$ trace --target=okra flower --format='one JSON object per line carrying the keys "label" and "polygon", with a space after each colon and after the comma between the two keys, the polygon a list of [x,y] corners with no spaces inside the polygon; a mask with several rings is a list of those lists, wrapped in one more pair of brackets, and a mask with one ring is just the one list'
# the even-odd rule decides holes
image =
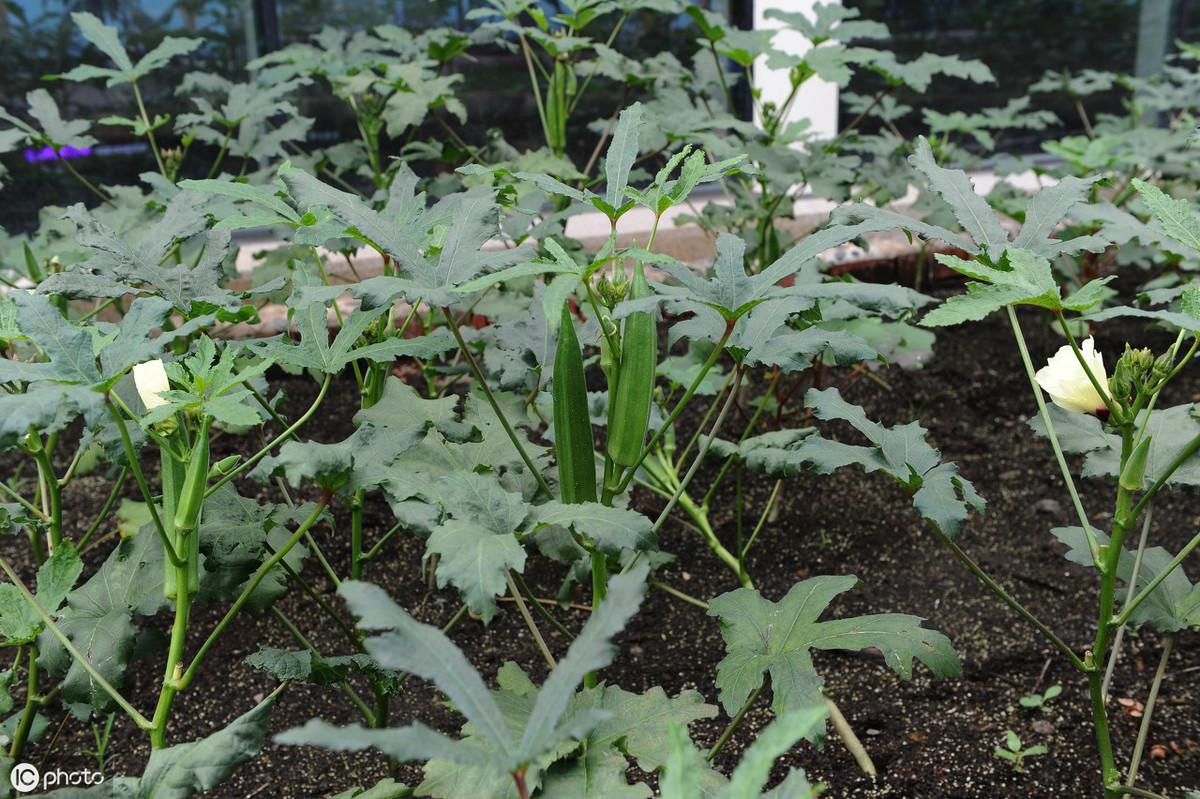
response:
{"label": "okra flower", "polygon": [[1068,411],[1080,413],[1096,413],[1107,409],[1106,398],[1110,396],[1107,376],[1102,355],[1096,351],[1094,339],[1089,338],[1080,345],[1081,354],[1104,394],[1097,391],[1070,345],[1063,345],[1036,374],[1036,381],[1050,396],[1054,404]]}
{"label": "okra flower", "polygon": [[161,360],[155,359],[134,366],[132,371],[136,389],[143,404],[147,411],[159,406],[169,404],[167,400],[160,395],[170,390],[169,380]]}

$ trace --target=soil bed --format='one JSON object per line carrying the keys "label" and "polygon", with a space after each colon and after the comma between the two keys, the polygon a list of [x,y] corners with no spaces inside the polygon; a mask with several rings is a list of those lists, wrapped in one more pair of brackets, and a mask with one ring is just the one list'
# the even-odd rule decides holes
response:
{"label": "soil bed", "polygon": [[[913,682],[903,682],[872,655],[816,652],[815,665],[881,771],[875,780],[862,775],[841,743],[832,738],[822,752],[803,744],[782,761],[827,784],[829,797],[1097,797],[1097,766],[1085,684],[1045,642],[1005,609],[939,546],[890,477],[846,470],[831,476],[804,474],[787,482],[778,519],[767,527],[747,566],[764,596],[778,600],[798,579],[821,574],[857,574],[863,585],[834,603],[834,616],[888,611],[917,614],[951,638],[965,663],[962,679],[936,681],[919,665]],[[1023,424],[1035,409],[1007,324],[997,315],[982,323],[939,332],[933,359],[921,372],[883,371],[892,391],[860,378],[842,392],[887,425],[919,419],[947,459],[953,460],[988,500],[988,513],[967,522],[961,544],[1021,601],[1080,652],[1093,635],[1095,578],[1089,571],[1066,562],[1049,529],[1074,522],[1049,447]],[[699,609],[652,589],[639,615],[620,638],[621,656],[603,678],[635,692],[660,684],[670,693],[693,687],[715,704],[714,670],[724,651],[716,622]],[[241,616],[232,624],[189,690],[178,699],[170,739],[179,742],[208,734],[250,708],[275,686],[272,679],[241,664],[263,644],[294,649],[294,642],[274,617]],[[1150,744],[1164,744],[1166,756],[1143,763],[1142,785],[1174,797],[1200,787],[1200,636],[1181,634],[1155,714]],[[234,799],[324,796],[387,776],[383,760],[375,754],[344,755],[266,744],[263,754],[210,796]],[[428,591],[420,570],[423,541],[399,535],[365,573],[424,622],[444,624],[460,605],[453,591]],[[540,682],[547,671],[514,607],[504,603],[490,627],[468,619],[451,636],[489,678],[506,660],[516,660]],[[662,548],[678,557],[658,578],[702,599],[734,589],[737,582],[695,535],[670,523],[661,534]],[[54,708],[48,733],[30,749],[27,759],[50,768],[94,768],[92,730]],[[359,720],[336,690],[294,684],[283,693],[272,715],[272,731],[284,730],[317,715],[339,723]],[[1130,636],[1113,683],[1113,697],[1143,701],[1162,641],[1148,631]],[[1175,492],[1156,500],[1152,543],[1177,550],[1200,524],[1200,505],[1192,494]],[[413,679],[392,706],[392,724],[417,720],[451,733],[462,723],[430,686]],[[340,383],[302,435],[333,442],[348,436],[358,399],[351,383]],[[325,654],[342,654],[345,641],[300,590],[293,590],[280,606]],[[121,715],[113,728],[108,774],[140,774],[149,751],[145,736]],[[108,488],[99,476],[73,483],[65,500],[67,529],[88,523]],[[162,654],[156,650],[131,665],[125,692],[144,711],[153,705]],[[1133,324],[1111,325],[1097,338],[1111,365],[1127,340],[1162,350],[1169,341],[1163,334]],[[992,754],[1008,728],[1050,750],[1018,774]],[[764,697],[716,762],[725,770],[771,716]],[[1041,362],[1062,343],[1039,315],[1023,316],[1034,362]],[[318,540],[340,571],[348,556],[348,516],[337,507],[339,534],[317,531]],[[1114,701],[1110,714],[1120,759],[1128,756],[1139,722]],[[1110,491],[1097,480],[1084,483],[1083,500],[1099,527],[1107,526]],[[316,386],[276,374],[290,396],[285,410],[292,418],[307,407]],[[1159,407],[1200,399],[1200,382],[1194,368],[1171,387]],[[1019,697],[1061,681],[1064,691],[1045,714],[1019,707]],[[532,558],[534,589],[553,597],[562,569]],[[393,524],[386,506],[377,500],[368,507],[365,539],[372,542]],[[197,607],[189,649],[193,651],[225,609]],[[698,745],[711,746],[728,720],[722,715],[692,727]],[[748,514],[761,509],[771,482],[749,480]],[[23,539],[6,539],[0,545],[29,574]],[[304,573],[320,591],[331,589],[311,557]],[[732,540],[734,521],[719,511],[714,519],[721,537]],[[713,507],[732,507],[733,480],[729,480]],[[573,629],[585,619],[582,611],[555,612]],[[419,768],[406,765],[397,776],[411,785],[420,780]],[[640,493],[636,499],[648,513],[658,510],[659,499]],[[232,452],[232,438],[213,444],[220,457]],[[241,491],[269,495],[266,488],[243,481]],[[564,651],[566,642],[547,629],[551,646]]]}

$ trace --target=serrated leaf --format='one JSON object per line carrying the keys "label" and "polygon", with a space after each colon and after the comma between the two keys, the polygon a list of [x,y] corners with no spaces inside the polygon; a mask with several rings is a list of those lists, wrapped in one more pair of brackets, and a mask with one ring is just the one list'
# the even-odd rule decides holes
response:
{"label": "serrated leaf", "polygon": [[919,136],[914,153],[909,160],[913,167],[925,175],[932,189],[949,204],[957,220],[984,252],[994,259],[998,259],[1009,244],[1009,236],[984,198],[977,194],[971,181],[964,172],[944,168],[937,163],[927,139]]}
{"label": "serrated leaf", "polygon": [[1161,226],[1166,235],[1196,252],[1200,252],[1200,218],[1187,200],[1172,198],[1160,189],[1135,177],[1132,183]]}
{"label": "serrated leaf", "polygon": [[951,537],[956,536],[971,507],[981,512],[986,504],[969,482],[959,474],[955,465],[941,460],[940,453],[927,442],[925,429],[915,422],[890,428],[869,420],[862,409],[846,402],[835,387],[827,390],[810,390],[804,400],[821,420],[844,420],[870,441],[870,446],[853,445],[815,435],[805,438],[794,452],[787,455],[787,464],[808,463],[815,472],[826,473],[851,465],[858,465],[868,472],[880,470],[897,480],[912,493],[915,507],[921,515]]}
{"label": "serrated leaf", "polygon": [[161,799],[189,799],[199,791],[208,791],[217,787],[240,766],[256,757],[259,753],[266,733],[270,711],[278,694],[278,689],[251,710],[208,737],[152,751],[145,770],[139,782],[139,795]]}
{"label": "serrated leaf", "polygon": [[642,103],[635,103],[622,111],[613,132],[610,144],[606,154],[605,163],[606,192],[605,201],[613,209],[620,209],[631,169],[639,151],[639,141],[642,124]]}
{"label": "serrated leaf", "polygon": [[812,665],[811,649],[838,649],[854,651],[875,647],[883,654],[885,663],[904,679],[911,679],[913,659],[922,661],[937,677],[957,676],[962,669],[950,641],[942,634],[922,627],[920,618],[904,614],[878,614],[825,621],[818,620],[835,597],[858,584],[855,577],[820,576],[798,582],[779,603],[765,599],[757,590],[744,588],[713,598],[709,613],[720,620],[727,654],[718,665],[717,678],[721,701],[727,712],[734,715],[769,674],[773,693],[772,708],[778,714],[803,711],[819,704],[824,715],[823,680]]}
{"label": "serrated leaf", "polygon": [[629,550],[639,551],[654,546],[653,523],[649,518],[631,509],[612,507],[590,502],[573,504],[565,504],[555,501],[550,501],[533,508],[532,519],[539,525],[550,525],[573,528],[576,532],[587,537],[602,551],[616,555]]}

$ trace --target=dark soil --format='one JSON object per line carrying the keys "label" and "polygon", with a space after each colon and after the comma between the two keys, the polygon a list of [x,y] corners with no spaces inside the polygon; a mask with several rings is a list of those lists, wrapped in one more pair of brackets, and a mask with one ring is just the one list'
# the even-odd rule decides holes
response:
{"label": "dark soil", "polygon": [[[832,476],[802,475],[787,482],[781,511],[750,557],[747,568],[766,597],[778,600],[796,580],[819,574],[857,574],[863,585],[834,603],[834,615],[907,611],[951,637],[965,665],[962,679],[936,680],[919,666],[912,682],[903,682],[872,655],[816,652],[816,666],[880,770],[877,779],[865,777],[836,737],[821,752],[802,744],[782,761],[827,784],[829,797],[1099,797],[1097,764],[1085,682],[1040,638],[1003,607],[940,547],[890,477],[845,470]],[[1048,530],[1074,521],[1049,448],[1025,427],[1034,406],[1010,332],[1001,316],[988,321],[940,332],[933,360],[920,372],[884,371],[890,392],[863,378],[847,384],[842,393],[888,425],[920,419],[946,458],[954,460],[988,500],[988,513],[967,522],[961,544],[1014,595],[1081,652],[1094,634],[1096,577],[1087,570],[1067,563]],[[714,673],[724,650],[717,626],[702,610],[654,590],[620,640],[621,655],[604,679],[636,692],[660,684],[670,693],[693,687],[715,704]],[[249,708],[275,687],[273,680],[241,663],[263,644],[293,649],[293,640],[273,616],[236,619],[190,689],[178,699],[170,739],[182,741],[209,734]],[[1200,786],[1200,636],[1181,634],[1154,718],[1151,744],[1162,744],[1165,756],[1144,762],[1141,783],[1175,798]],[[374,754],[345,755],[266,744],[262,755],[210,795],[217,797],[319,797],[386,776],[383,760]],[[452,591],[428,591],[420,570],[423,542],[400,535],[366,573],[422,621],[442,625],[460,605]],[[504,604],[490,627],[468,619],[452,635],[486,676],[513,659],[541,680],[546,670],[514,607]],[[736,582],[694,534],[668,523],[660,543],[678,559],[659,573],[660,580],[706,599],[737,587]],[[54,709],[48,734],[29,750],[29,760],[64,769],[94,767],[92,730]],[[331,690],[292,684],[273,710],[272,731],[284,730],[316,716],[344,724],[358,719],[343,695]],[[1160,653],[1160,638],[1149,631],[1130,636],[1113,684],[1113,697],[1143,700]],[[1156,501],[1152,543],[1177,550],[1198,528],[1200,506],[1192,494],[1174,493]],[[392,707],[394,725],[417,719],[448,732],[462,723],[430,686],[414,680]],[[344,653],[344,638],[298,589],[280,605],[323,653]],[[358,396],[345,383],[336,389],[304,434],[326,442],[348,435]],[[148,753],[146,738],[121,716],[114,727],[108,773],[140,774]],[[101,503],[107,483],[97,476],[74,483],[66,500],[68,525],[85,524]],[[129,668],[126,692],[147,712],[156,693],[162,653],[152,652]],[[1020,774],[992,754],[1008,729],[1050,750]],[[1101,351],[1118,354],[1127,338],[1141,345],[1166,347],[1162,334],[1129,324],[1109,327],[1097,338]],[[765,696],[716,761],[725,770],[770,718]],[[1063,343],[1045,325],[1045,316],[1029,315],[1024,323],[1036,363]],[[1120,759],[1128,758],[1139,722],[1115,701],[1110,713]],[[321,529],[317,538],[335,564],[346,563],[349,521],[339,507],[337,537]],[[1020,707],[1018,698],[1059,682],[1065,690],[1045,714]],[[557,566],[536,559],[529,570],[536,590],[552,597],[562,573]],[[1083,499],[1101,527],[1111,491],[1099,481],[1088,481]],[[291,415],[307,406],[313,386],[282,377]],[[1200,399],[1194,370],[1165,396],[1163,406]],[[377,500],[367,508],[368,542],[392,525],[387,507]],[[201,607],[194,617],[192,651],[225,609]],[[725,714],[691,728],[698,745],[709,746],[728,721]],[[751,519],[756,519],[771,483],[747,482]],[[304,573],[320,591],[332,589],[311,557]],[[7,557],[24,558],[21,540],[0,541]],[[558,614],[568,626],[578,627],[586,614],[576,609]],[[733,539],[733,519],[717,512],[720,535]],[[732,480],[714,507],[732,508]],[[420,770],[410,765],[398,776],[414,785]],[[658,509],[657,498],[638,495],[647,512]],[[566,642],[547,630],[551,646],[563,651]],[[222,456],[236,443],[227,439],[214,446]],[[252,482],[241,490],[267,493]]]}

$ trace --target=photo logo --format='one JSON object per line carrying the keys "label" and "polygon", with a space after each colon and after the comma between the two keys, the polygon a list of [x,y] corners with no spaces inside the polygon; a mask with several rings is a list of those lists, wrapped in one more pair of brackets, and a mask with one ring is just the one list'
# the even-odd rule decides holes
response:
{"label": "photo logo", "polygon": [[19,763],[12,768],[10,775],[10,783],[16,791],[22,793],[30,792],[40,787],[40,773],[36,766],[28,763]]}

